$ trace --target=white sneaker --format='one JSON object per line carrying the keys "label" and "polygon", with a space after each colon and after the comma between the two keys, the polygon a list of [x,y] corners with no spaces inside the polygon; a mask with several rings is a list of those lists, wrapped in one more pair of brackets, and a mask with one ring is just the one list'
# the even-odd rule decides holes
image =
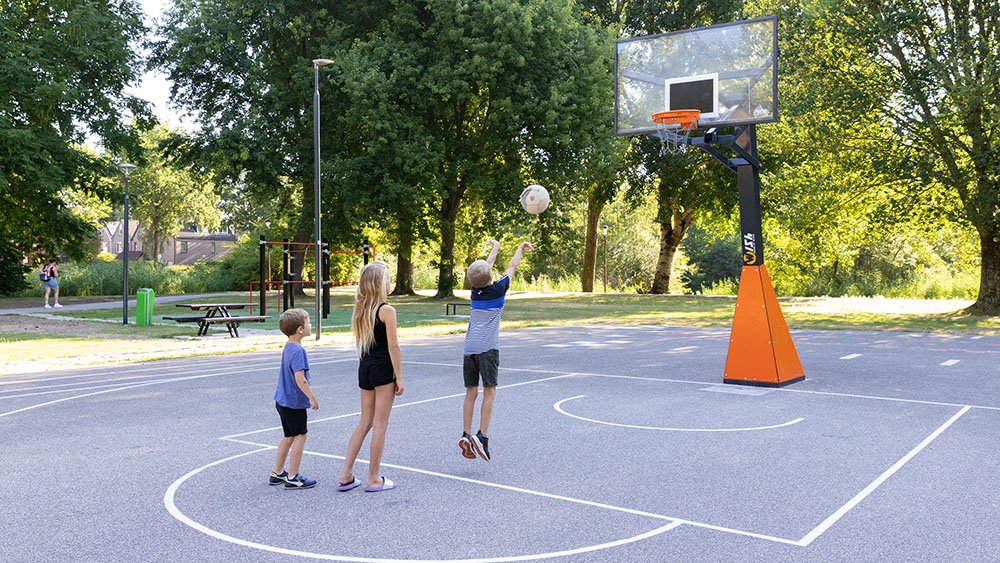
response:
{"label": "white sneaker", "polygon": [[44,306],[45,309],[49,309],[52,308],[47,302]]}
{"label": "white sneaker", "polygon": [[62,308],[63,306],[57,302],[54,305],[55,308]]}

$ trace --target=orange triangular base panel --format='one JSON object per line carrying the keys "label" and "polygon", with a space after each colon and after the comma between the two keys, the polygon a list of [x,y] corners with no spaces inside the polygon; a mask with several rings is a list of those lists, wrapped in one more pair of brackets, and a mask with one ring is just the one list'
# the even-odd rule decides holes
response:
{"label": "orange triangular base panel", "polygon": [[765,266],[743,266],[739,287],[724,377],[724,383],[773,387],[781,387],[804,379],[804,373]]}

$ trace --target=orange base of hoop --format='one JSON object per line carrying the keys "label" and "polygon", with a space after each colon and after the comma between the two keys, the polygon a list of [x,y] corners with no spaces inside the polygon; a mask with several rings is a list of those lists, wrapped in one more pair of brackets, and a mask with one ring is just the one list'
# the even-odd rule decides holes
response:
{"label": "orange base of hoop", "polygon": [[653,121],[662,125],[679,125],[681,129],[688,130],[694,129],[700,117],[700,110],[672,110],[653,113],[652,116]]}

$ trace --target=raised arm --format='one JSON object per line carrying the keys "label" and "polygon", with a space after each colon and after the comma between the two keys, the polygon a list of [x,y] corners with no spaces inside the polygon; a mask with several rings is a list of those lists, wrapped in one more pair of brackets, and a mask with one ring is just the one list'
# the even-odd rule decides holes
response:
{"label": "raised arm", "polygon": [[488,237],[486,243],[491,245],[492,248],[486,260],[489,265],[491,270],[492,270],[500,248],[500,243],[496,240]]}
{"label": "raised arm", "polygon": [[524,250],[535,250],[532,244],[528,242],[523,242],[515,252],[508,265],[506,275],[511,279],[519,266],[522,256]]}

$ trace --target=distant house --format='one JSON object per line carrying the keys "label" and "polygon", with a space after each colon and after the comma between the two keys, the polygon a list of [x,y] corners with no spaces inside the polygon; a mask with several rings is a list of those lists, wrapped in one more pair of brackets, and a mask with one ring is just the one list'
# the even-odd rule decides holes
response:
{"label": "distant house", "polygon": [[[238,239],[235,235],[228,233],[211,233],[201,232],[195,227],[188,227],[180,230],[175,237],[165,237],[162,251],[158,257],[159,261],[169,265],[189,265],[197,262],[218,260],[233,250]],[[123,221],[103,224],[100,230],[101,251],[115,254],[117,260],[121,260],[126,247],[124,237]],[[143,241],[146,237],[143,228],[135,221],[129,221],[129,239],[128,243],[129,259],[133,260],[144,257],[148,259],[153,257],[143,252]]]}

